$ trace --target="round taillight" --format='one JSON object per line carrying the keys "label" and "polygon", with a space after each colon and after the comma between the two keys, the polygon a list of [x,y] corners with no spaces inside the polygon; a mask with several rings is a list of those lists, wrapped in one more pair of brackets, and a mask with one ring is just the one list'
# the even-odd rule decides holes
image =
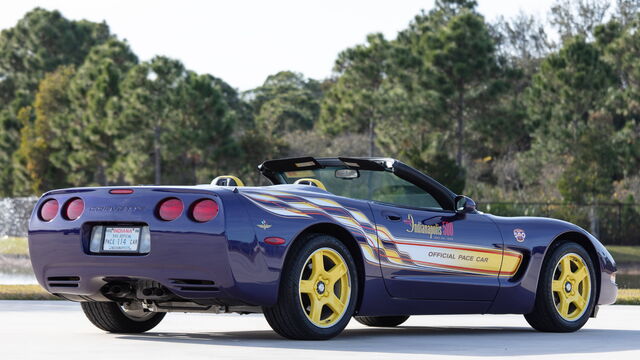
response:
{"label": "round taillight", "polygon": [[192,208],[192,217],[195,221],[200,222],[205,222],[209,221],[213,219],[217,216],[219,210],[218,205],[214,200],[208,199],[204,199],[196,202]]}
{"label": "round taillight", "polygon": [[68,220],[75,220],[79,218],[82,214],[84,210],[84,203],[82,199],[78,198],[74,198],[69,200],[65,206],[64,217]]}
{"label": "round taillight", "polygon": [[57,215],[59,207],[58,201],[54,199],[50,199],[43,203],[43,204],[40,209],[40,218],[44,221],[48,221],[46,222],[53,220]]}
{"label": "round taillight", "polygon": [[158,208],[158,216],[163,220],[167,221],[171,221],[177,219],[182,213],[184,207],[182,201],[176,198],[171,198],[165,200],[161,202]]}

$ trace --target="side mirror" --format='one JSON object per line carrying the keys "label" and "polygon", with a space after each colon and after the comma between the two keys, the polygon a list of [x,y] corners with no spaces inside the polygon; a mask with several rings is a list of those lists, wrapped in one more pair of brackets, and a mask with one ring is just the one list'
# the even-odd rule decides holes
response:
{"label": "side mirror", "polygon": [[476,203],[470,198],[466,196],[462,195],[458,195],[455,199],[456,212],[459,213],[468,213],[475,212],[476,210]]}

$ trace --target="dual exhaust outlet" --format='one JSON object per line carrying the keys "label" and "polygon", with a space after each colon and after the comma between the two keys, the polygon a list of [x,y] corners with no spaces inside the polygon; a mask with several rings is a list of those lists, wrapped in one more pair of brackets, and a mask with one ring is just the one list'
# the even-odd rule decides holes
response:
{"label": "dual exhaust outlet", "polygon": [[129,299],[134,298],[142,300],[144,299],[153,300],[165,300],[172,297],[172,293],[161,286],[143,287],[134,288],[130,283],[122,282],[115,283],[106,284],[103,290],[103,294],[108,298],[123,299]]}

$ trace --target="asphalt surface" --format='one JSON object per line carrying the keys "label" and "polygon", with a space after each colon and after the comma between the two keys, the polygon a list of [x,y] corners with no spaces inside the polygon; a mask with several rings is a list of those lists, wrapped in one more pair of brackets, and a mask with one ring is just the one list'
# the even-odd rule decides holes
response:
{"label": "asphalt surface", "polygon": [[93,327],[84,316],[78,304],[59,301],[0,301],[0,359],[42,359],[46,360],[67,359],[287,359],[373,359],[486,358],[514,356],[539,359],[640,359],[640,306],[609,306],[601,309],[598,318],[590,320],[586,327],[577,333],[553,334],[535,332],[527,325],[522,316],[508,315],[415,316],[397,329],[366,328],[352,320],[343,335],[328,341],[294,341],[286,340],[273,333],[261,315],[248,315],[168,314],[159,326],[146,334],[107,334]]}

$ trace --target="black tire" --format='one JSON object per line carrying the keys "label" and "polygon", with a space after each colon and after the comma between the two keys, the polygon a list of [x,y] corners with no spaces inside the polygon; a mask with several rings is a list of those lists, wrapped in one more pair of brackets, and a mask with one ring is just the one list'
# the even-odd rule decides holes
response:
{"label": "black tire", "polygon": [[139,319],[125,314],[120,305],[114,302],[82,302],[81,306],[87,318],[98,328],[111,333],[142,333],[150,330],[160,323],[166,314],[164,313],[149,313]]}
{"label": "black tire", "polygon": [[355,320],[364,325],[372,327],[395,327],[403,323],[410,318],[407,316],[354,316]]}
{"label": "black tire", "polygon": [[[572,242],[565,242],[559,244],[550,250],[549,254],[543,263],[539,279],[534,309],[531,313],[525,315],[525,319],[534,329],[544,332],[573,332],[578,330],[583,327],[588,320],[593,311],[595,305],[596,297],[597,282],[593,263],[587,251],[579,244]],[[556,267],[561,259],[572,254],[577,254],[583,261],[588,270],[590,281],[589,291],[584,294],[590,293],[586,308],[581,314],[574,319],[569,320],[562,316],[556,306],[556,301],[557,297],[552,290],[552,282],[556,273]]]}
{"label": "black tire", "polygon": [[[282,272],[278,300],[275,306],[263,308],[264,315],[272,329],[282,336],[290,339],[305,340],[324,340],[332,338],[341,333],[348,323],[353,315],[358,294],[358,276],[355,263],[346,246],[336,238],[323,234],[311,234],[297,241],[290,250],[291,255],[288,259]],[[350,291],[344,312],[334,323],[324,327],[320,327],[312,322],[303,306],[303,296],[300,292],[300,283],[310,256],[316,252],[326,248],[331,249],[338,253],[347,267]],[[325,305],[321,305],[321,312],[325,310]],[[327,291],[329,296],[333,295],[333,291]]]}

